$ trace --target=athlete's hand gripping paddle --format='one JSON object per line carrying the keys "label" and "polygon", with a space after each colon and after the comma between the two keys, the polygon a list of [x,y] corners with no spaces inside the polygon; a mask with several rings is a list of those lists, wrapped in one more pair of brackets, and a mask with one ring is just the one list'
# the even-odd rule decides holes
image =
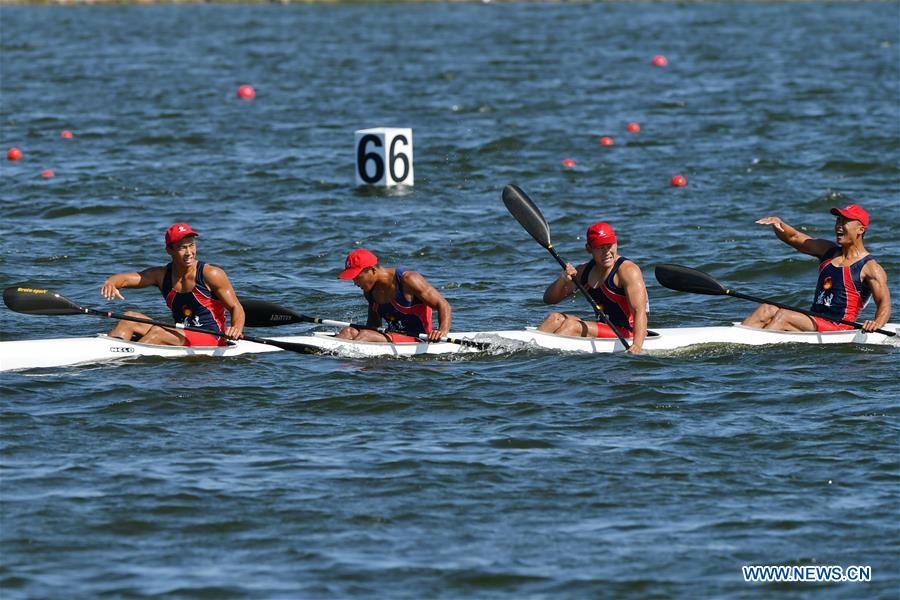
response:
{"label": "athlete's hand gripping paddle", "polygon": [[[565,270],[567,263],[554,248],[551,241],[549,225],[539,209],[523,190],[514,184],[509,184],[503,189],[502,198],[507,209],[512,215],[534,239],[552,255]],[[596,318],[603,321],[614,333],[626,350],[630,348],[630,345],[616,327],[611,323],[599,304],[595,302],[586,288],[577,278],[571,278],[577,288],[592,307]]]}

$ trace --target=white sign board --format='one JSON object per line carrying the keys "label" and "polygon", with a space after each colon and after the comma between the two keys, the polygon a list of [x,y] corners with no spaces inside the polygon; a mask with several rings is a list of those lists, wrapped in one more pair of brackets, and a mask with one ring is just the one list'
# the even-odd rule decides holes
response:
{"label": "white sign board", "polygon": [[400,184],[412,186],[414,182],[412,128],[372,128],[355,131],[356,165],[356,185],[392,186]]}

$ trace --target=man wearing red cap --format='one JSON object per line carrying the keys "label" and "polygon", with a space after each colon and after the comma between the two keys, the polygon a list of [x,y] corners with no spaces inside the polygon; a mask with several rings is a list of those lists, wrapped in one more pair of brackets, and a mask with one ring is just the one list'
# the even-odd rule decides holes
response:
{"label": "man wearing red cap", "polygon": [[820,262],[818,279],[811,311],[823,316],[810,317],[804,314],[766,304],[761,305],[741,323],[746,326],[784,331],[829,331],[854,329],[853,327],[836,322],[828,318],[854,321],[871,297],[876,301],[875,319],[863,321],[862,330],[872,331],[885,325],[891,316],[891,303],[885,270],[864,248],[864,236],[869,224],[869,215],[860,205],[851,204],[843,208],[832,208],[830,212],[837,217],[834,228],[836,243],[822,239],[816,239],[795,229],[776,216],[770,216],[757,220],[758,224],[771,225],[777,237],[800,252],[817,257]]}
{"label": "man wearing red cap", "polygon": [[[200,235],[185,223],[175,223],[165,233],[166,251],[172,259],[168,265],[148,268],[140,272],[125,272],[110,276],[101,287],[101,295],[108,300],[124,298],[119,290],[123,288],[140,288],[155,286],[159,288],[169,307],[176,323],[217,331],[223,331],[230,337],[237,338],[241,336],[245,318],[244,311],[225,272],[218,267],[198,260],[195,238]],[[213,335],[120,320],[108,335],[131,341],[137,336],[139,342],[175,346],[219,346],[227,343],[224,338]],[[225,309],[231,313],[231,326],[226,328]],[[149,318],[140,313],[129,311],[126,315]]]}
{"label": "man wearing red cap", "polygon": [[[559,277],[546,288],[543,299],[546,304],[555,304],[571,296],[577,289],[574,279],[578,278],[590,294],[595,303],[601,307],[609,320],[625,338],[633,338],[629,352],[639,353],[647,333],[648,311],[648,298],[642,272],[636,263],[618,254],[617,238],[611,224],[599,222],[591,225],[587,230],[587,240],[585,248],[592,258],[576,268],[569,264]],[[615,338],[615,332],[604,322],[587,321],[564,313],[552,312],[538,328],[538,330],[561,335],[588,337]]]}
{"label": "man wearing red cap", "polygon": [[[405,342],[418,341],[417,334],[426,334],[429,341],[436,342],[448,335],[452,319],[452,309],[446,299],[419,273],[401,268],[387,268],[380,265],[377,257],[370,251],[360,248],[350,252],[346,259],[344,270],[337,276],[341,279],[350,280],[363,291],[369,307],[366,325],[373,329],[346,327],[337,334],[338,338],[375,342]],[[432,316],[433,310],[439,311],[439,326],[434,330]],[[387,332],[383,333],[374,329],[380,327],[383,321],[387,321]]]}

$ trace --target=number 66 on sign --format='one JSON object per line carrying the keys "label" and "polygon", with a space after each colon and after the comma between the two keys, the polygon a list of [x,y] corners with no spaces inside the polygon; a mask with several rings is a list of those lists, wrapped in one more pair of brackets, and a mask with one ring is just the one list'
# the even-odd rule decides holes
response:
{"label": "number 66 on sign", "polygon": [[400,184],[412,186],[414,182],[412,132],[412,128],[372,128],[355,131],[356,163],[356,185],[392,186]]}

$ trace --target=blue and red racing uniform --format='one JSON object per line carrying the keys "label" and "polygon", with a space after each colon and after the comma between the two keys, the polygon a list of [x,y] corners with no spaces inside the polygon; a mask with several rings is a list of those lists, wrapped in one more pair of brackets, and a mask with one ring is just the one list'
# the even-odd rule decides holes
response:
{"label": "blue and red racing uniform", "polygon": [[[634,317],[624,289],[614,284],[614,278],[621,265],[628,259],[620,256],[608,274],[597,288],[588,287],[588,280],[591,272],[597,263],[593,258],[585,265],[580,277],[580,281],[588,290],[591,297],[596,304],[600,305],[609,320],[624,337],[633,337]],[[617,337],[605,322],[596,322],[599,330],[599,337]]]}
{"label": "blue and red racing uniform", "polygon": [[[387,303],[376,303],[369,292],[364,294],[370,306],[386,323],[387,334],[391,341],[413,341],[416,339],[407,337],[430,333],[433,329],[432,308],[420,300],[406,301],[403,290],[403,275],[407,270],[399,267],[396,270],[396,295]],[[401,332],[409,336],[400,335],[390,332]]]}
{"label": "blue and red racing uniform", "polygon": [[[841,253],[840,247],[834,246],[820,257],[819,274],[811,311],[820,315],[851,321],[855,321],[858,315],[871,299],[871,290],[862,282],[861,273],[865,265],[874,258],[868,255],[848,266],[838,267],[833,264],[833,259]],[[816,317],[812,317],[818,331],[847,330],[854,327]]]}
{"label": "blue and red racing uniform", "polygon": [[[204,272],[205,262],[198,260],[194,288],[189,292],[177,292],[172,285],[172,262],[167,265],[161,288],[161,292],[171,310],[174,321],[184,325],[219,331],[226,330],[225,306],[208,287],[205,282]],[[227,344],[226,339],[214,335],[181,330],[186,339],[186,346],[223,346]]]}

